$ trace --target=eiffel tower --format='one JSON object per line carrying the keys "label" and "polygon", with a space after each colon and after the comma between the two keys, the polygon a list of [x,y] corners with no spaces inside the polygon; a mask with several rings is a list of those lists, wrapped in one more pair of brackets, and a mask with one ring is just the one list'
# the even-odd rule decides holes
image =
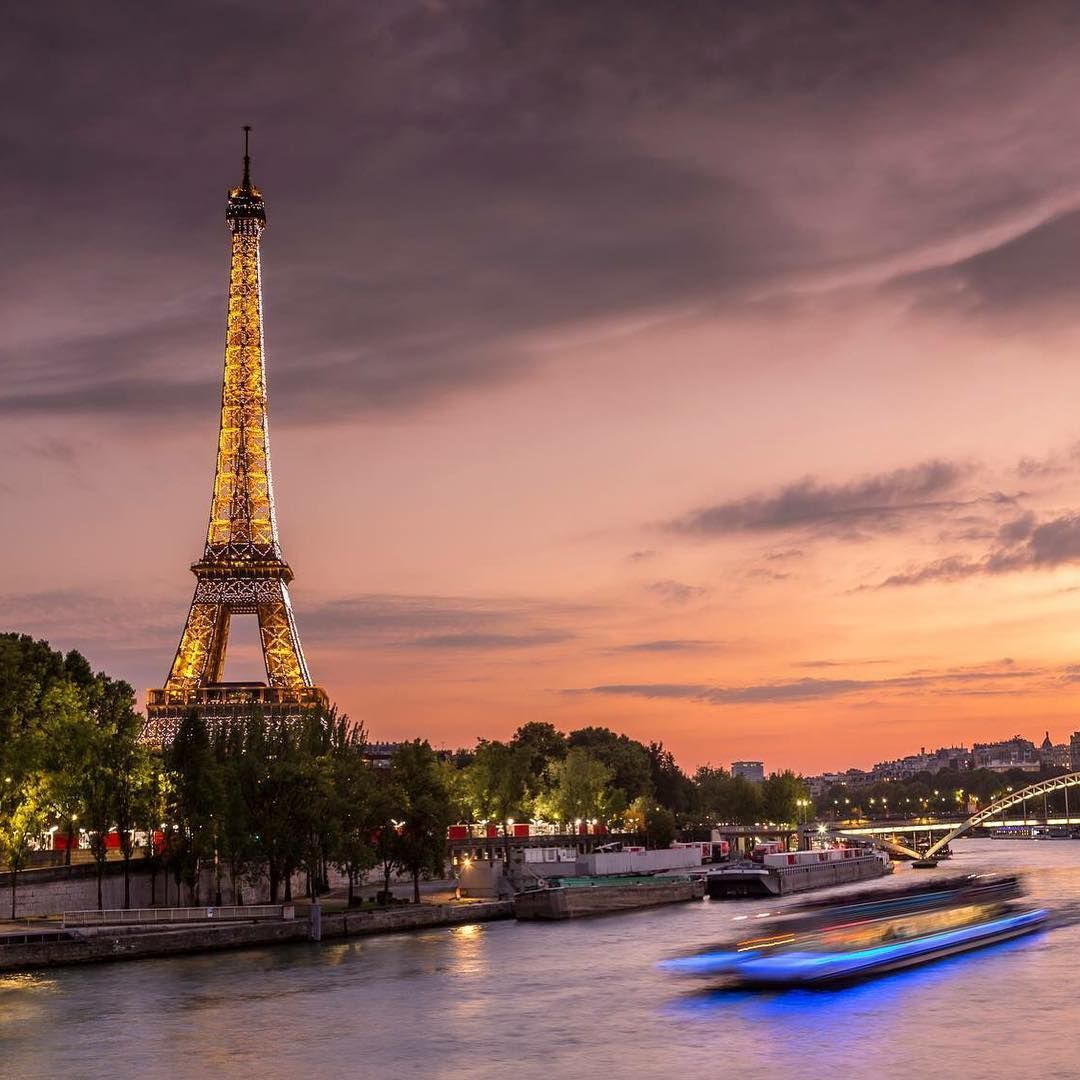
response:
{"label": "eiffel tower", "polygon": [[[205,550],[201,559],[191,566],[197,582],[190,611],[164,688],[147,691],[147,724],[143,736],[148,742],[169,743],[182,718],[195,708],[210,725],[240,721],[257,711],[267,717],[297,718],[304,710],[327,705],[326,692],[313,685],[299,640],[288,589],[294,574],[282,554],[275,515],[268,430],[260,267],[260,239],[267,220],[262,194],[251,181],[248,139],[250,127],[244,127],[243,183],[229,191],[226,215],[232,246],[220,428],[216,469]],[[267,678],[267,683],[222,683],[232,614],[256,614]]]}

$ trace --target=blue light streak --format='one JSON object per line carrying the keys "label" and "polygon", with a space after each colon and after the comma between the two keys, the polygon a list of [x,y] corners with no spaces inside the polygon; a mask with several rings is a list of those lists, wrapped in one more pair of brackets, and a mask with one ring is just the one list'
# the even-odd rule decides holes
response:
{"label": "blue light streak", "polygon": [[681,974],[714,974],[733,970],[747,959],[747,954],[731,951],[717,951],[688,956],[672,958],[659,962],[658,966],[665,970]]}
{"label": "blue light streak", "polygon": [[1046,920],[1046,909],[1037,909],[970,926],[895,943],[838,953],[779,951],[766,954],[755,950],[738,951],[718,950],[664,960],[657,967],[675,974],[696,976],[736,973],[750,980],[766,982],[803,982],[836,977],[907,959],[952,946],[978,942],[982,938],[1009,932],[1035,928]]}
{"label": "blue light streak", "polygon": [[753,981],[800,983],[842,977],[958,945],[968,944],[1004,933],[1035,929],[1044,922],[1049,913],[1044,909],[1037,909],[975,925],[929,935],[911,940],[841,953],[790,952],[767,956],[748,956],[734,968],[743,977]]}

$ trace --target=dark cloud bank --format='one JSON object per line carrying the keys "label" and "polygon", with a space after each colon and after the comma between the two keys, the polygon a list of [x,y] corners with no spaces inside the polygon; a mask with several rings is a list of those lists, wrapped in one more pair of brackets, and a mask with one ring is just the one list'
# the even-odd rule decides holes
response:
{"label": "dark cloud bank", "polygon": [[974,558],[957,555],[948,556],[888,577],[877,587],[882,588],[916,585],[934,581],[953,582],[980,575],[996,575],[1031,569],[1050,569],[1080,560],[1080,513],[1071,512],[1039,522],[1035,514],[1028,512],[1005,523],[998,532],[997,542],[982,557]]}
{"label": "dark cloud bank", "polygon": [[824,484],[808,476],[785,486],[773,494],[761,494],[700,508],[669,524],[671,531],[685,536],[707,538],[739,533],[806,529],[817,532],[849,534],[861,528],[877,530],[891,526],[904,518],[932,511],[953,510],[960,504],[954,499],[945,499],[972,471],[970,466],[939,460],[935,460],[842,484]]}
{"label": "dark cloud bank", "polygon": [[[1035,569],[1049,569],[1080,561],[1080,512],[1068,511],[1042,516],[1022,508],[1023,494],[964,490],[982,471],[975,464],[934,460],[842,483],[825,483],[808,476],[776,490],[699,508],[667,524],[666,529],[674,535],[700,540],[778,533],[802,533],[812,537],[852,541],[869,540],[882,533],[916,530],[931,523],[938,527],[940,544],[953,539],[989,542],[986,550],[978,555],[950,554],[890,575],[879,583],[859,589],[910,586],[936,581],[953,582],[980,575],[997,575]],[[1044,480],[1075,472],[1080,459],[1075,449],[1043,459],[1023,458],[1014,471],[1020,478]],[[764,567],[749,570],[750,577],[779,577]]]}
{"label": "dark cloud bank", "polygon": [[[255,175],[270,200],[265,255],[268,342],[276,417],[293,423],[417,406],[527,372],[536,360],[521,339],[561,325],[696,302],[726,303],[781,287],[786,278],[888,258],[1001,222],[1057,194],[1076,164],[1070,154],[1071,110],[1055,108],[1053,73],[1076,69],[1077,10],[1063,3],[828,2],[638,4],[600,0],[590,4],[481,0],[443,4],[395,0],[380,4],[195,1],[174,9],[61,1],[11,7],[0,46],[3,260],[0,412],[9,415],[107,413],[162,419],[211,415],[218,390],[225,272],[224,188],[237,179],[239,125],[255,125]],[[904,280],[926,303],[1040,303],[1049,276],[1074,274],[1076,217],[1065,214],[983,256]],[[976,133],[999,99],[1041,121],[990,138]],[[929,170],[910,140],[936,130],[949,145],[948,168]]]}

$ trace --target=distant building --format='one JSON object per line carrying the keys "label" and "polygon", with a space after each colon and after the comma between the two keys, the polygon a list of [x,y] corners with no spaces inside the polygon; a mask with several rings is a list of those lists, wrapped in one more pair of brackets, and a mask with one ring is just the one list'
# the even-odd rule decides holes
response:
{"label": "distant building", "polygon": [[942,747],[928,753],[924,746],[918,754],[910,755],[903,758],[876,764],[870,774],[871,780],[908,780],[922,772],[935,773],[945,770],[961,771],[972,768],[973,754],[964,747]]}
{"label": "distant building", "polygon": [[854,789],[868,784],[872,780],[869,772],[853,768],[842,772],[825,773],[805,779],[811,797],[815,799],[819,798],[831,788],[840,786]]}
{"label": "distant building", "polygon": [[1043,742],[1040,747],[1040,760],[1043,768],[1062,769],[1068,770],[1071,766],[1071,745],[1066,743],[1058,744],[1053,744],[1047,731]]}
{"label": "distant building", "polygon": [[364,749],[364,758],[370,766],[377,768],[389,768],[392,755],[400,744],[396,742],[376,742],[367,744]]}
{"label": "distant building", "polygon": [[1073,771],[1080,771],[1080,732],[1074,732],[1071,737],[1069,745],[1070,751],[1070,769]]}
{"label": "distant building", "polygon": [[1040,753],[1032,741],[1017,735],[1011,739],[989,744],[975,744],[973,748],[974,767],[999,772],[1003,772],[1013,769],[1035,772],[1039,771],[1041,764]]}
{"label": "distant building", "polygon": [[[388,769],[391,764],[391,759],[394,753],[402,743],[396,742],[371,742],[364,747],[363,757],[369,766],[379,769]],[[436,748],[434,752],[435,756],[441,760],[453,760],[454,752],[446,749]]]}
{"label": "distant building", "polygon": [[741,777],[750,781],[757,782],[764,781],[765,777],[764,764],[762,761],[736,761],[732,763],[732,776]]}

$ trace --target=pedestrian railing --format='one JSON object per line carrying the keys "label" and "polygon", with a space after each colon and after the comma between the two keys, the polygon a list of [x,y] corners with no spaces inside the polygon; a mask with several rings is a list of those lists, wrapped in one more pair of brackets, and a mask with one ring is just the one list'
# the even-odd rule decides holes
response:
{"label": "pedestrian railing", "polygon": [[114,909],[64,912],[62,916],[63,928],[121,925],[140,925],[294,919],[295,909],[293,904],[275,905],[267,904],[224,906]]}
{"label": "pedestrian railing", "polygon": [[54,929],[55,930],[23,931],[16,931],[0,933],[0,946],[5,946],[35,944],[67,940],[71,939],[73,935]]}

